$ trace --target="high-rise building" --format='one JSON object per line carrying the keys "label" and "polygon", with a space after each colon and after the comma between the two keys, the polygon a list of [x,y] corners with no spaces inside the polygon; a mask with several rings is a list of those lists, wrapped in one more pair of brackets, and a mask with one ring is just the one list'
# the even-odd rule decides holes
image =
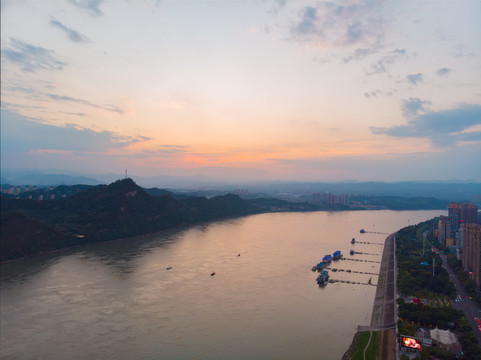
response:
{"label": "high-rise building", "polygon": [[463,223],[474,223],[474,224],[478,223],[477,214],[477,207],[472,203],[464,203],[466,204],[461,204],[460,215],[460,222]]}
{"label": "high-rise building", "polygon": [[350,195],[346,194],[333,194],[329,192],[330,193],[313,193],[312,196],[312,202],[317,204],[334,205],[341,205],[348,206],[350,201]]}
{"label": "high-rise building", "polygon": [[459,230],[461,224],[472,223],[477,223],[477,207],[472,203],[464,203],[460,204],[454,202],[449,204],[448,213],[449,222],[451,234],[454,238],[455,233]]}
{"label": "high-rise building", "polygon": [[449,219],[447,216],[440,215],[439,217],[438,226],[438,241],[441,245],[446,246],[446,240],[449,236],[450,232]]}
{"label": "high-rise building", "polygon": [[478,288],[481,288],[481,225],[478,224],[464,223],[461,228],[461,230],[463,233],[463,265],[466,271],[468,271],[470,276],[473,280]]}

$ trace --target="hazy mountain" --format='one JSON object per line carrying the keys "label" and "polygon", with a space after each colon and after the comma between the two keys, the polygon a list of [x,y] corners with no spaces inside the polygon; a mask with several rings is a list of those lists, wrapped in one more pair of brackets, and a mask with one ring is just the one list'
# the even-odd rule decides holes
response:
{"label": "hazy mountain", "polygon": [[0,179],[2,184],[18,185],[23,186],[27,185],[41,187],[45,187],[61,185],[74,185],[78,184],[89,185],[95,185],[103,183],[102,181],[81,175],[61,173],[45,173],[37,171],[26,171],[2,170]]}
{"label": "hazy mountain", "polygon": [[[384,182],[359,182],[355,181],[329,182],[241,181],[237,183],[222,180],[216,177],[160,175],[156,176],[131,176],[136,183],[145,188],[162,188],[178,193],[182,192],[191,193],[193,189],[203,191],[207,194],[214,194],[232,192],[237,188],[247,189],[249,196],[255,197],[261,195],[292,199],[296,197],[303,201],[309,200],[314,192],[328,192],[340,194],[362,194],[372,196],[432,197],[439,199],[454,201],[471,201],[472,196],[481,196],[481,183],[477,182],[455,181],[450,182],[438,181]],[[36,170],[8,170],[1,170],[1,184],[40,186],[72,185],[77,184],[94,185],[110,183],[123,178],[126,174],[80,174],[54,169],[40,171]]]}

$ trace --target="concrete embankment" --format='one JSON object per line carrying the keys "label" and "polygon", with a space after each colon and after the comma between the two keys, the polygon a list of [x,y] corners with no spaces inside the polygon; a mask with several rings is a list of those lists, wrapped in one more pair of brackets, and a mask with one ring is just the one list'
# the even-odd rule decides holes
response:
{"label": "concrete embankment", "polygon": [[[391,234],[386,238],[383,251],[378,281],[372,314],[370,326],[358,326],[358,333],[364,331],[379,331],[379,358],[390,360],[395,358],[395,333],[396,323],[395,319],[396,311],[396,296],[395,273],[396,269],[395,260],[395,234]],[[347,360],[351,358],[350,350],[353,348],[353,345],[358,337],[356,333],[352,345],[344,355],[342,360]]]}

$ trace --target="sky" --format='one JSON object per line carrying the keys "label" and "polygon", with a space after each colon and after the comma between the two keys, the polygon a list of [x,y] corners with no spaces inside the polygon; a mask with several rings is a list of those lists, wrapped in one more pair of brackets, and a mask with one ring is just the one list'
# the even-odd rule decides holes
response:
{"label": "sky", "polygon": [[63,169],[85,174],[129,172],[138,176],[172,175],[183,176],[203,176],[233,180],[342,181],[481,180],[481,0],[471,1],[407,1],[195,0],[1,0],[1,169]]}

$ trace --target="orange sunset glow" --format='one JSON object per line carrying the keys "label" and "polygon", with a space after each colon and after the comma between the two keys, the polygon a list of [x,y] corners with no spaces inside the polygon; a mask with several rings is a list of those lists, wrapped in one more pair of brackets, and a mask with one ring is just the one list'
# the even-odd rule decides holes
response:
{"label": "orange sunset glow", "polygon": [[[193,176],[215,174],[216,179],[241,179],[300,180],[382,180],[481,179],[480,167],[464,165],[481,158],[481,66],[481,33],[478,2],[422,1],[392,2],[377,1],[341,2],[335,6],[325,2],[294,1],[166,2],[147,1],[143,3],[114,1],[91,4],[73,1],[2,1],[2,169],[33,169],[50,168],[95,174],[101,172],[121,173],[127,166],[132,174],[140,176],[166,173]],[[454,164],[450,174],[446,172],[445,162]],[[230,169],[240,170],[234,176]]]}

